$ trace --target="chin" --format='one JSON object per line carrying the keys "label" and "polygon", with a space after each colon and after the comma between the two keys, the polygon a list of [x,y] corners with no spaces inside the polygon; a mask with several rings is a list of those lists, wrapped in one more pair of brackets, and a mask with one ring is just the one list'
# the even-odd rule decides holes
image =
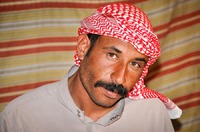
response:
{"label": "chin", "polygon": [[113,99],[115,100],[111,99],[107,99],[102,101],[101,99],[101,101],[97,101],[97,100],[92,102],[96,103],[95,104],[104,108],[111,108],[116,105],[118,101],[122,99],[123,98],[118,98],[120,99]]}

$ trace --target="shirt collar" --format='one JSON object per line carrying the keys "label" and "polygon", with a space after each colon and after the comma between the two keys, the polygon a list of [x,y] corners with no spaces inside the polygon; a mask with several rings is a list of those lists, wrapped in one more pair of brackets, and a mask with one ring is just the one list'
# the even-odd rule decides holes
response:
{"label": "shirt collar", "polygon": [[111,124],[119,119],[120,119],[121,116],[124,108],[125,103],[125,99],[121,99],[118,103],[115,109],[114,109],[108,113],[98,120],[95,122],[101,124],[101,125],[106,126]]}

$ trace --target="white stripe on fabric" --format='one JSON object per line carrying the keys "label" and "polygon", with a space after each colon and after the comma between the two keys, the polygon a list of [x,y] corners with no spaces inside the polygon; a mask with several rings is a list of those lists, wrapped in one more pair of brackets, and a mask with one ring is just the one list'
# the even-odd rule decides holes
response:
{"label": "white stripe on fabric", "polygon": [[3,31],[18,30],[30,28],[35,28],[53,26],[67,26],[65,25],[70,26],[68,25],[73,26],[79,26],[80,24],[80,19],[42,19],[38,20],[24,21],[17,22],[1,23],[0,26],[0,31]]}
{"label": "white stripe on fabric", "polygon": [[15,75],[27,73],[42,71],[53,70],[60,70],[64,69],[65,71],[66,67],[71,66],[75,63],[71,62],[47,62],[49,63],[36,64],[28,66],[29,65],[25,66],[22,66],[11,68],[4,69],[0,69],[0,77],[10,76]]}

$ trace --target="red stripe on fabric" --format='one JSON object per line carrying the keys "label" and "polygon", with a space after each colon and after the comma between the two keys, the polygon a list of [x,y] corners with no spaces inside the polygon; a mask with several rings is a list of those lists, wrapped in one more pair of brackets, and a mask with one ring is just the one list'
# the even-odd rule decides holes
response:
{"label": "red stripe on fabric", "polygon": [[199,9],[198,11],[192,12],[188,14],[187,14],[174,18],[169,22],[162,25],[157,26],[153,28],[154,32],[165,29],[165,28],[169,28],[169,27],[171,24],[185,20],[187,20],[194,17],[199,15],[200,13]]}
{"label": "red stripe on fabric", "polygon": [[167,70],[161,71],[163,72],[155,73],[154,75],[148,76],[145,78],[145,81],[148,82],[152,80],[153,79],[166,75],[171,73],[176,72],[187,67],[200,64],[200,59],[196,59],[198,60],[193,60],[177,66],[169,69]]}
{"label": "red stripe on fabric", "polygon": [[[187,59],[190,58],[197,56],[199,56],[200,55],[200,51],[196,51],[196,52],[189,53],[177,58],[170,60],[158,65],[153,68],[149,69],[149,73],[145,79],[146,82],[151,80],[156,76],[154,75],[159,73],[158,72],[154,72],[154,71],[158,71],[158,69],[160,69],[164,67],[169,66],[169,65],[177,63]],[[170,71],[173,72],[175,71]]]}
{"label": "red stripe on fabric", "polygon": [[7,2],[5,3],[10,2],[16,2],[23,1],[27,1],[25,0],[0,0],[0,2]]}
{"label": "red stripe on fabric", "polygon": [[180,62],[189,58],[195,57],[196,56],[200,56],[200,51],[194,51],[196,52],[192,52],[179,57],[168,61],[164,62],[163,63],[158,65],[158,66],[151,69],[151,71],[155,71],[156,70],[167,66],[173,64]]}
{"label": "red stripe on fabric", "polygon": [[[83,3],[67,2],[40,2],[38,3],[24,4],[16,5],[12,5],[4,6],[0,7],[0,11],[2,12],[13,11],[17,11],[33,9],[44,8],[80,8],[93,9],[100,8],[98,7],[102,6],[106,5],[110,3],[114,3],[116,2],[103,3],[99,3],[95,4],[91,3]],[[146,1],[147,0],[135,0],[133,1],[127,0],[125,1],[120,2],[123,3],[127,3],[134,4]]]}
{"label": "red stripe on fabric", "polygon": [[200,51],[195,51],[197,52],[193,52],[182,56],[178,58],[172,59],[174,60],[170,60],[166,62],[165,61],[162,65],[161,63],[161,67],[162,67],[173,64],[179,62],[180,62],[187,59],[192,57],[199,56],[200,55]]}
{"label": "red stripe on fabric", "polygon": [[11,92],[15,92],[23,90],[27,90],[34,89],[35,88],[46,84],[55,82],[57,80],[53,81],[47,81],[34,83],[22,85],[8,87],[4,87],[0,88],[0,92],[1,94]]}
{"label": "red stripe on fabric", "polygon": [[[57,81],[47,81],[45,82],[41,82],[29,84],[22,85],[18,86],[14,86],[10,87],[1,88],[0,91],[1,94],[5,93],[14,92],[25,90],[31,90],[39,87],[43,85],[55,82]],[[12,100],[21,95],[20,93],[20,95],[8,96],[4,97],[0,97],[0,103],[4,103],[12,101]]]}
{"label": "red stripe on fabric", "polygon": [[19,46],[28,45],[41,43],[45,43],[52,42],[50,43],[59,42],[75,42],[77,41],[77,37],[48,37],[46,38],[42,38],[28,39],[24,40],[12,41],[4,42],[0,42],[0,48],[14,47]]}
{"label": "red stripe on fabric", "polygon": [[194,107],[199,106],[200,106],[200,100],[196,100],[198,101],[195,101],[181,105],[178,106],[182,109],[182,110]]}
{"label": "red stripe on fabric", "polygon": [[74,51],[76,50],[76,46],[53,46],[49,47],[40,47],[28,49],[14,50],[12,51],[0,52],[0,57],[8,57],[20,55],[31,54],[35,53],[48,52],[63,51]]}
{"label": "red stripe on fabric", "polygon": [[191,27],[193,25],[200,23],[200,18],[199,18],[197,19],[196,19],[192,21],[185,23],[184,23],[180,25],[175,26],[171,28],[170,27],[168,31],[167,29],[167,31],[160,34],[157,34],[158,38],[160,39],[166,37],[166,35],[172,32],[182,29],[189,27]]}
{"label": "red stripe on fabric", "polygon": [[160,69],[164,67],[169,66],[169,65],[177,63],[187,59],[190,58],[197,56],[199,56],[200,55],[200,51],[196,51],[196,52],[189,53],[177,58],[167,61],[161,64],[159,64],[154,67],[150,69],[149,68],[149,73],[145,79],[147,79],[148,82],[148,78],[150,78],[156,74],[158,74],[153,71],[158,71],[158,69]]}
{"label": "red stripe on fabric", "polygon": [[193,93],[186,95],[173,99],[173,102],[177,103],[188,100],[194,98],[200,97],[200,92],[197,92]]}
{"label": "red stripe on fabric", "polygon": [[4,97],[0,97],[0,103],[4,103],[9,102],[20,96],[21,94],[20,95],[10,96]]}

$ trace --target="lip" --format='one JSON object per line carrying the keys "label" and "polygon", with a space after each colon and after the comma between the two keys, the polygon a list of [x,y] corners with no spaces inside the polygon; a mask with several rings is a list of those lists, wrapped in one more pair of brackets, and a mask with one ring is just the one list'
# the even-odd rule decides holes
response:
{"label": "lip", "polygon": [[116,99],[119,95],[117,93],[106,90],[106,96],[112,99]]}

